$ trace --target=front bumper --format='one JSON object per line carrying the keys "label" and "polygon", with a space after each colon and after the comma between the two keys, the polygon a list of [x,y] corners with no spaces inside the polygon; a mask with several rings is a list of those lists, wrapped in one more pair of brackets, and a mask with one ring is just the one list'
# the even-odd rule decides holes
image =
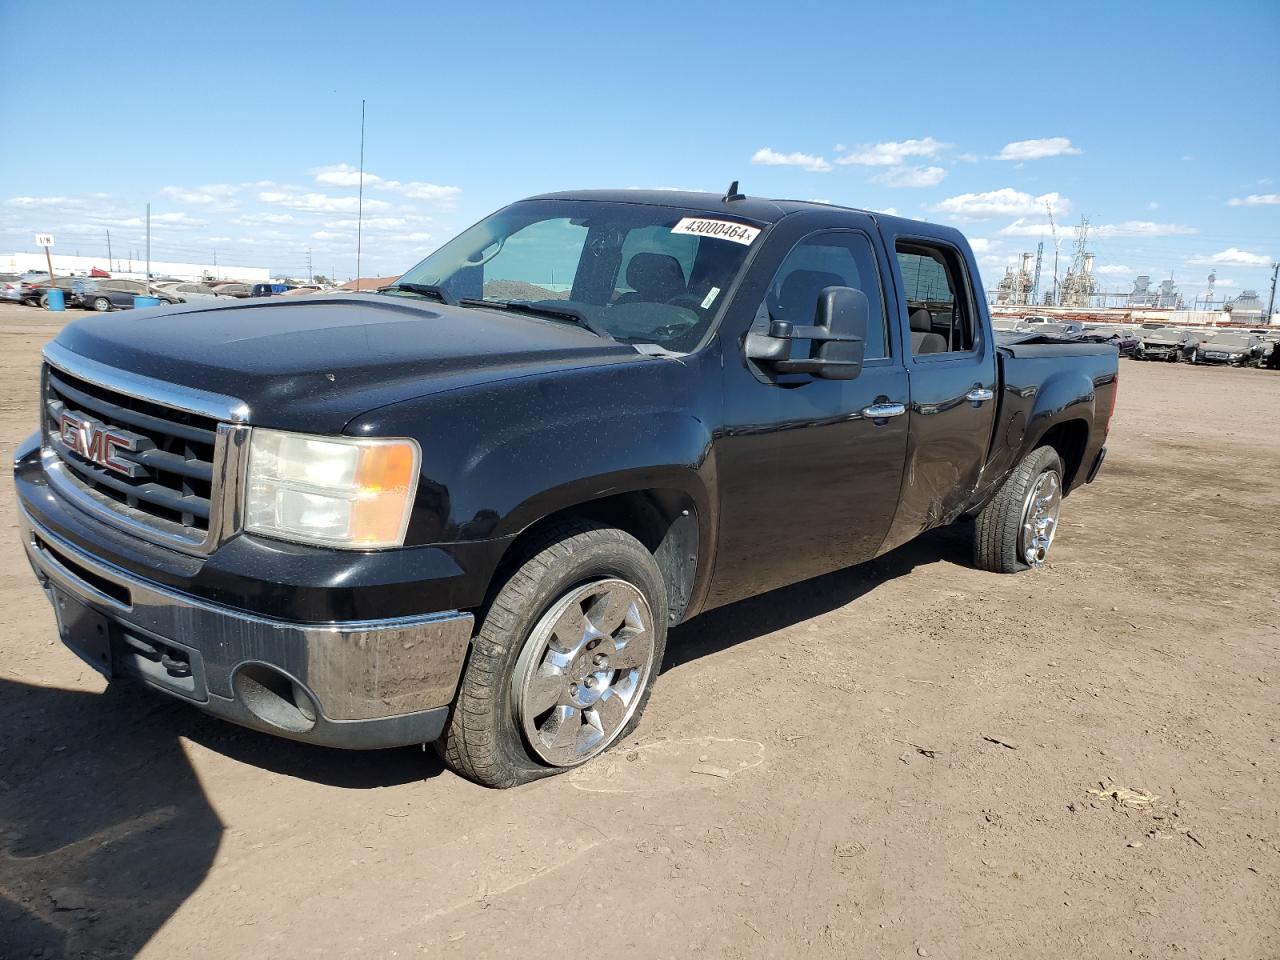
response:
{"label": "front bumper", "polygon": [[390,619],[311,624],[279,620],[217,604],[165,588],[90,555],[48,529],[23,509],[20,513],[22,543],[37,577],[53,603],[79,604],[102,617],[108,637],[110,673],[129,676],[223,718],[270,733],[327,746],[358,749],[391,747],[435,740],[443,730],[472,633],[473,615],[454,611]]}

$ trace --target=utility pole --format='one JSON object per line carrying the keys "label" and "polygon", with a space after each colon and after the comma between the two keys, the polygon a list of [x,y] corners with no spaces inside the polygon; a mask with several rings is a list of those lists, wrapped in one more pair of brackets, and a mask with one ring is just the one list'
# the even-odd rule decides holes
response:
{"label": "utility pole", "polygon": [[1039,301],[1039,291],[1041,275],[1041,270],[1043,254],[1043,240],[1041,239],[1037,248],[1032,295],[1029,302],[1034,305]]}
{"label": "utility pole", "polygon": [[110,233],[108,228],[106,231],[106,238],[108,249],[108,272],[114,272],[114,267],[112,257]]}
{"label": "utility pole", "polygon": [[1265,325],[1270,325],[1274,314],[1277,284],[1277,278],[1280,273],[1280,261],[1273,261],[1272,266],[1272,274],[1269,301],[1265,321]]}
{"label": "utility pole", "polygon": [[365,129],[365,100],[362,98],[360,152],[359,171],[357,244],[356,292],[360,291],[362,241],[363,172]]}
{"label": "utility pole", "polygon": [[150,204],[146,204],[146,283],[147,295],[151,294],[150,246]]}
{"label": "utility pole", "polygon": [[1046,201],[1046,208],[1054,242],[1054,252],[1055,250],[1054,262],[1053,305],[1057,305],[1059,300],[1058,291],[1059,257],[1060,244],[1056,232],[1056,225],[1054,221],[1050,202]]}
{"label": "utility pole", "polygon": [[311,250],[308,246],[307,251],[307,261],[308,283],[312,283],[313,279],[313,275],[311,254]]}

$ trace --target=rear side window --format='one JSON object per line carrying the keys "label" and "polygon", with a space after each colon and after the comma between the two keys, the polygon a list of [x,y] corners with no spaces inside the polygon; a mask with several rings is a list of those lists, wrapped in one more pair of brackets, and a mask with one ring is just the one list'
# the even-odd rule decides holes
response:
{"label": "rear side window", "polygon": [[946,247],[928,245],[913,241],[899,241],[895,248],[903,281],[906,313],[909,320],[912,354],[917,355],[970,352],[976,347],[975,326],[964,280],[964,272],[954,251]]}
{"label": "rear side window", "polygon": [[870,360],[889,356],[886,313],[879,274],[874,253],[866,235],[846,230],[818,233],[805,238],[791,250],[772,281],[766,299],[769,314],[773,319],[787,321],[799,326],[813,324],[819,295],[827,286],[847,286],[861,291],[868,299],[869,311],[865,358]]}

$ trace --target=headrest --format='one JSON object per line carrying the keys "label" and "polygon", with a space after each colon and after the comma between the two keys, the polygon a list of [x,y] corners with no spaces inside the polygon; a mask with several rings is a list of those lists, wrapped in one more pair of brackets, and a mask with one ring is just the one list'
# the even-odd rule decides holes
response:
{"label": "headrest", "polygon": [[910,313],[909,321],[910,329],[914,332],[933,333],[933,318],[929,311],[924,308],[917,308]]}
{"label": "headrest", "polygon": [[635,254],[628,265],[626,273],[627,284],[640,294],[651,294],[660,299],[667,299],[682,291],[686,285],[682,266],[674,256],[648,252]]}

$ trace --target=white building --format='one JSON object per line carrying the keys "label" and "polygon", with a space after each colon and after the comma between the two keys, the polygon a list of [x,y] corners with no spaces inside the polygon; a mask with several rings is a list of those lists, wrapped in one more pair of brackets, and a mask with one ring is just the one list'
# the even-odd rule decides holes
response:
{"label": "white building", "polygon": [[[211,280],[234,280],[248,283],[267,282],[271,279],[268,268],[220,264],[215,265],[152,260],[150,265],[153,278],[170,278],[190,281]],[[93,269],[107,271],[112,277],[145,280],[146,265],[143,260],[117,257],[109,263],[106,257],[86,257],[52,253],[53,272],[58,276],[88,276]],[[46,256],[42,253],[0,254],[0,271],[20,274],[32,271],[47,272]]]}

